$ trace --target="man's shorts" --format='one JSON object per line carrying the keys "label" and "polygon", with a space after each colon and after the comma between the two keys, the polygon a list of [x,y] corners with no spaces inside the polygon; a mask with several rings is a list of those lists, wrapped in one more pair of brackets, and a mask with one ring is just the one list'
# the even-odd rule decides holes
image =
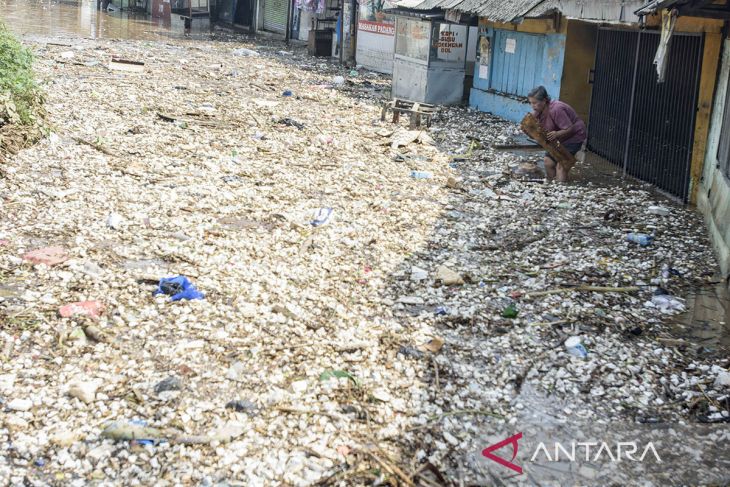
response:
{"label": "man's shorts", "polygon": [[[582,149],[583,145],[582,141],[581,143],[567,143],[561,144],[573,155],[574,155]],[[553,157],[547,152],[546,151],[545,156],[545,157],[549,158],[554,161]]]}

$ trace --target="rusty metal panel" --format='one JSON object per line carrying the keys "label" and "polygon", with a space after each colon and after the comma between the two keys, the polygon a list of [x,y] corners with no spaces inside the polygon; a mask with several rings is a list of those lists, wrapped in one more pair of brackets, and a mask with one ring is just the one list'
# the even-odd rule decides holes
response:
{"label": "rusty metal panel", "polygon": [[152,11],[151,13],[154,18],[170,19],[171,13],[171,4],[170,0],[152,0]]}

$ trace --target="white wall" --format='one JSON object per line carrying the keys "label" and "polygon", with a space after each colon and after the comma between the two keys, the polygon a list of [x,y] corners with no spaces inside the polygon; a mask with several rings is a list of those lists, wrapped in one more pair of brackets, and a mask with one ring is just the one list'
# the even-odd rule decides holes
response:
{"label": "white wall", "polygon": [[368,69],[387,74],[392,74],[393,70],[393,62],[395,39],[395,24],[391,22],[387,23],[383,22],[376,22],[364,20],[358,21],[356,63]]}

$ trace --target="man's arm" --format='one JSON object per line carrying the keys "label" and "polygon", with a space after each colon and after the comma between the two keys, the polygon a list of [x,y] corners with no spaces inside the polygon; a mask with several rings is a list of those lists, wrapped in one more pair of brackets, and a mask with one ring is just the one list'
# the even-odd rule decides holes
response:
{"label": "man's arm", "polygon": [[572,121],[566,109],[562,106],[552,113],[554,123],[559,129],[559,130],[547,133],[547,138],[551,141],[556,139],[560,141],[568,140],[576,131],[575,125]]}

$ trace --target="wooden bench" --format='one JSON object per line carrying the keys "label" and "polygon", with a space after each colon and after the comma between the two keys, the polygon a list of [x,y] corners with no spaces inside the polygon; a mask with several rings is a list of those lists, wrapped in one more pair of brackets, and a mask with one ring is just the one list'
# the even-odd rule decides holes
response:
{"label": "wooden bench", "polygon": [[398,99],[394,99],[383,104],[381,115],[381,121],[385,121],[388,111],[392,111],[392,123],[398,123],[401,113],[406,113],[409,115],[410,127],[412,130],[420,127],[423,118],[425,120],[427,128],[431,126],[432,118],[437,109],[436,105],[421,103]]}

